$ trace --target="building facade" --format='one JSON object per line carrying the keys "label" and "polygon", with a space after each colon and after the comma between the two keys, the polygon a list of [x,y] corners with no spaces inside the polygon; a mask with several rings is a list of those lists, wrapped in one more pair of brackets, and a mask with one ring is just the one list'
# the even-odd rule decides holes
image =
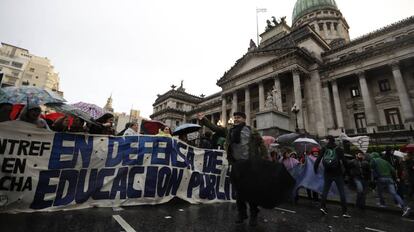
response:
{"label": "building facade", "polygon": [[175,125],[196,119],[196,113],[201,111],[206,113],[213,122],[226,125],[234,111],[244,111],[247,116],[247,123],[257,128],[264,134],[274,135],[295,130],[305,131],[318,136],[335,135],[345,131],[349,134],[372,134],[393,131],[411,131],[414,123],[414,17],[408,18],[367,34],[351,41],[349,37],[349,26],[334,0],[297,0],[292,14],[292,26],[288,25],[284,18],[268,20],[265,32],[261,34],[261,42],[257,47],[252,40],[247,51],[216,83],[223,91],[207,97],[198,97],[173,89],[158,97],[153,105],[154,112],[151,118],[164,121],[175,121]]}
{"label": "building facade", "polygon": [[40,57],[29,53],[27,49],[17,47],[13,45],[2,43],[2,47],[0,47],[0,70],[4,75],[2,82],[2,86],[35,86],[40,88],[47,89],[57,92],[62,95],[64,94],[59,89],[59,83],[60,81],[58,73],[54,71],[54,68],[49,59],[44,57]]}

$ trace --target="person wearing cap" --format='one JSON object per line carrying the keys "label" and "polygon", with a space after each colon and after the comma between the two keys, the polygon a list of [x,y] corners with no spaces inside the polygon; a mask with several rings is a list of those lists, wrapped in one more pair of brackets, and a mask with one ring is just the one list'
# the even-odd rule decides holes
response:
{"label": "person wearing cap", "polygon": [[368,187],[368,183],[370,179],[371,175],[371,172],[369,164],[365,159],[365,155],[360,151],[358,151],[355,156],[355,159],[351,160],[348,165],[353,182],[355,185],[357,192],[356,206],[360,209],[365,209],[365,203],[366,195]]}
{"label": "person wearing cap", "polygon": [[40,106],[34,103],[28,103],[23,109],[20,115],[19,120],[34,124],[38,127],[40,128],[44,128],[45,129],[50,130],[50,129],[47,123],[44,119],[40,118],[41,110]]}
{"label": "person wearing cap", "polygon": [[[212,123],[206,118],[205,118],[203,113],[198,113],[198,118],[201,124],[208,127],[213,131],[225,134],[226,138],[224,148],[227,154],[227,158],[232,166],[231,181],[237,193],[238,189],[238,176],[244,172],[242,165],[246,161],[252,158],[267,158],[268,154],[262,138],[257,131],[246,124],[246,115],[242,112],[234,112],[233,116],[234,124],[229,129],[217,126]],[[243,199],[240,194],[236,194],[236,203],[238,212],[237,217],[235,222],[239,224],[244,222],[244,220],[248,218],[247,211],[246,200]],[[249,201],[250,213],[249,226],[257,226],[257,218],[259,210],[257,205]]]}

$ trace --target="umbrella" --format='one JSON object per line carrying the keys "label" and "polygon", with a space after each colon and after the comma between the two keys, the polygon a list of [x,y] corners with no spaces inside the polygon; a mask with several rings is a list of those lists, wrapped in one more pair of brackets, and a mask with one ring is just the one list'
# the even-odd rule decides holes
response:
{"label": "umbrella", "polygon": [[0,103],[24,104],[28,102],[40,105],[48,103],[59,103],[66,102],[66,100],[55,92],[49,90],[36,87],[27,86],[17,87],[11,86],[13,87],[8,87],[0,88]]}
{"label": "umbrella", "polygon": [[106,113],[106,111],[102,108],[94,104],[82,102],[78,102],[70,105],[73,106],[88,114],[94,119],[96,119],[100,117]]}
{"label": "umbrella", "polygon": [[295,149],[298,154],[303,154],[304,152],[309,153],[313,147],[318,147],[319,149],[320,145],[314,139],[308,138],[298,138],[293,142],[295,146]]}
{"label": "umbrella", "polygon": [[270,136],[262,136],[262,138],[264,142],[264,144],[268,147],[276,141],[276,139],[274,137]]}
{"label": "umbrella", "polygon": [[187,124],[183,124],[175,128],[173,132],[173,135],[178,135],[187,134],[198,131],[201,127],[201,126],[197,124],[185,123]]}
{"label": "umbrella", "polygon": [[294,133],[290,133],[288,134],[284,134],[278,137],[276,141],[278,142],[276,143],[283,144],[290,144],[295,140],[300,137],[300,134]]}
{"label": "umbrella", "polygon": [[400,148],[400,151],[405,153],[414,152],[414,144],[407,144]]}
{"label": "umbrella", "polygon": [[264,208],[270,209],[287,201],[292,194],[292,191],[295,185],[295,181],[283,165],[279,163],[275,163],[267,160],[259,159],[251,159],[244,161],[235,163],[231,173],[232,182],[241,196],[249,202],[252,202]]}
{"label": "umbrella", "polygon": [[84,120],[88,123],[97,125],[96,122],[94,122],[90,115],[86,113],[80,109],[71,105],[66,104],[62,103],[54,103],[50,104],[47,104],[45,105],[59,112],[72,115],[80,118]]}
{"label": "umbrella", "polygon": [[140,129],[140,133],[143,134],[147,134],[154,135],[158,134],[159,130],[160,129],[166,126],[163,122],[158,121],[154,120],[145,120],[143,119],[141,123]]}

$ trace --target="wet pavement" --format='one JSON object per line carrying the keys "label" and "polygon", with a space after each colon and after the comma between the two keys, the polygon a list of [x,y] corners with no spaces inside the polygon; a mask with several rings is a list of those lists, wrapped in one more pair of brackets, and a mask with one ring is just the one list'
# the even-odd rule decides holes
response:
{"label": "wet pavement", "polygon": [[235,204],[228,203],[222,204],[207,204],[193,205],[177,199],[163,205],[145,206],[137,206],[117,208],[97,208],[78,210],[41,213],[0,214],[0,232],[20,232],[25,231],[40,232],[57,231],[61,232],[70,231],[92,231],[117,232],[124,231],[128,232],[139,231],[192,231],[196,232],[231,231],[239,232],[250,231],[293,231],[314,232],[325,231],[329,232],[344,231],[348,232],[355,231],[401,231],[414,232],[414,217],[402,218],[398,212],[371,210],[362,211],[352,208],[350,209],[351,219],[345,219],[340,216],[340,206],[332,204],[328,207],[329,215],[321,217],[318,206],[307,200],[302,199],[298,205],[285,204],[276,209],[270,210],[261,210],[259,217],[259,226],[251,227],[246,223],[239,225],[234,224]]}

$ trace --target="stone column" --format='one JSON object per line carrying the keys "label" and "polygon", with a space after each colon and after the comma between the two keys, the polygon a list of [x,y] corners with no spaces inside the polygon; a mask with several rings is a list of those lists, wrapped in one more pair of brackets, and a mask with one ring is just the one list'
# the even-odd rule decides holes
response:
{"label": "stone column", "polygon": [[294,99],[295,100],[294,104],[296,104],[297,108],[299,111],[297,115],[298,127],[300,129],[304,129],[303,118],[302,100],[301,91],[300,78],[299,71],[295,69],[295,70],[292,71],[293,81]]}
{"label": "stone column", "polygon": [[414,113],[412,104],[405,84],[402,76],[398,62],[395,62],[391,64],[392,70],[393,75],[396,86],[396,88],[398,93],[403,115],[405,120],[405,122],[414,122]]}
{"label": "stone column", "polygon": [[332,101],[328,83],[326,82],[324,83],[322,83],[322,106],[324,118],[326,124],[326,128],[329,129],[333,129],[334,127],[334,121],[332,107]]}
{"label": "stone column", "polygon": [[260,81],[259,84],[259,112],[263,111],[265,108],[265,103],[264,105],[265,101],[264,90],[263,81]]}
{"label": "stone column", "polygon": [[230,117],[233,117],[233,113],[238,111],[237,106],[238,99],[237,96],[237,91],[234,91],[232,97],[232,108]]}
{"label": "stone column", "polygon": [[332,90],[334,101],[335,110],[337,121],[337,125],[340,129],[344,128],[344,124],[342,110],[340,100],[337,83],[335,79],[331,82],[332,86]]}
{"label": "stone column", "polygon": [[280,79],[279,76],[276,75],[274,78],[274,87],[276,91],[276,92],[273,93],[277,95],[275,96],[273,96],[274,102],[274,103],[277,107],[278,111],[283,112],[282,100],[281,91]]}
{"label": "stone column", "polygon": [[222,110],[221,119],[223,126],[226,126],[227,124],[227,100],[225,95],[222,95]]}
{"label": "stone column", "polygon": [[316,130],[319,136],[325,136],[326,132],[325,123],[325,117],[324,119],[325,114],[323,112],[322,94],[320,77],[319,72],[318,70],[315,70],[310,73],[311,79],[311,83],[312,95],[311,99],[313,99],[313,103],[312,106],[314,107],[310,107],[309,111],[312,111],[312,113],[316,122]]}
{"label": "stone column", "polygon": [[365,115],[367,123],[367,132],[369,133],[373,132],[373,129],[375,129],[376,123],[376,117],[377,113],[373,104],[372,101],[368,87],[364,71],[356,73],[358,74],[361,91],[361,94],[363,99],[365,112]]}
{"label": "stone column", "polygon": [[246,120],[246,124],[249,125],[250,125],[250,119],[251,121],[250,114],[251,114],[250,109],[250,90],[248,85],[245,89],[245,108]]}

